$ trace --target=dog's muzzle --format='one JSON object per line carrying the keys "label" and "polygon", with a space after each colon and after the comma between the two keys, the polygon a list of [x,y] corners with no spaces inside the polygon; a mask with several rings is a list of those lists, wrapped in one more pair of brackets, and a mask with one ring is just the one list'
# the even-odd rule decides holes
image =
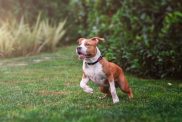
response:
{"label": "dog's muzzle", "polygon": [[81,49],[82,51],[82,47],[78,46],[80,47],[77,47],[76,51],[77,49],[77,53],[80,59],[82,59],[82,60],[86,58],[86,55],[83,53],[82,53]]}

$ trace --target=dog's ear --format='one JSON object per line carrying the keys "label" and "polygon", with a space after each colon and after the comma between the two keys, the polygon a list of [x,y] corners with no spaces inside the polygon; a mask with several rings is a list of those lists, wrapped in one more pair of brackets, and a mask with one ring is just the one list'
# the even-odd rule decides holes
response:
{"label": "dog's ear", "polygon": [[103,38],[98,37],[94,37],[90,39],[96,42],[97,45],[100,41],[105,42],[105,39]]}
{"label": "dog's ear", "polygon": [[77,41],[79,44],[85,39],[83,38],[79,38]]}

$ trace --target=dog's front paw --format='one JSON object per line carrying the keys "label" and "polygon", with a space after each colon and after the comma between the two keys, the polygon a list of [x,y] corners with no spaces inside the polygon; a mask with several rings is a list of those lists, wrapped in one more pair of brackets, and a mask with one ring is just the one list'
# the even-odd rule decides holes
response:
{"label": "dog's front paw", "polygon": [[115,104],[119,102],[119,99],[117,98],[115,99],[113,99],[113,103]]}
{"label": "dog's front paw", "polygon": [[87,93],[93,94],[91,93],[93,93],[93,89],[89,87],[88,87],[83,90]]}

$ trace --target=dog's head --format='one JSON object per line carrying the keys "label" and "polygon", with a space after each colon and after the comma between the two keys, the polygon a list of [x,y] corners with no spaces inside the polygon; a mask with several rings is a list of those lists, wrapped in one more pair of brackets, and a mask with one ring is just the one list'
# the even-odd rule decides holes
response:
{"label": "dog's head", "polygon": [[77,48],[76,47],[76,51],[80,59],[91,58],[95,56],[97,52],[97,48],[96,48],[98,43],[101,41],[105,41],[104,40],[103,38],[95,37],[89,39],[83,38],[78,39],[78,44],[79,44]]}

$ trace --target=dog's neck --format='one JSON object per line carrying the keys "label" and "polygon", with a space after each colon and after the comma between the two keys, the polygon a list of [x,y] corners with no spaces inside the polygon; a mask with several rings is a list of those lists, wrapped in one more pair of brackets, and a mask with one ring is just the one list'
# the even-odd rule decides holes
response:
{"label": "dog's neck", "polygon": [[87,63],[91,63],[95,62],[100,58],[101,54],[100,49],[99,51],[98,47],[96,47],[96,55],[94,57],[90,58],[88,58],[84,59],[84,62]]}

